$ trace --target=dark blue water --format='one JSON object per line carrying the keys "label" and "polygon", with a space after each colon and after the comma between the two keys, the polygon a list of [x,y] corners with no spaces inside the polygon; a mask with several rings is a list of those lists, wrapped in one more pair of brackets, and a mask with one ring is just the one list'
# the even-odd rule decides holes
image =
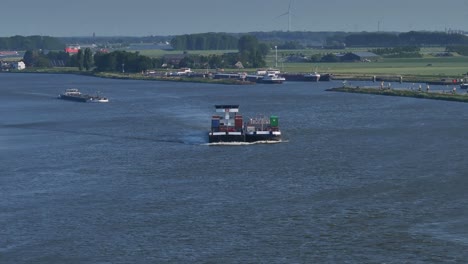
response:
{"label": "dark blue water", "polygon": [[[340,82],[318,83],[286,83],[281,85],[229,86],[206,84],[114,80],[68,75],[24,74],[0,74],[0,263],[465,263],[468,259],[468,140],[468,104],[420,99],[325,92],[326,87],[340,86]],[[239,104],[244,117],[254,116],[258,113],[278,115],[285,143],[232,146],[211,146],[206,143],[214,104]],[[111,99],[107,104],[78,103],[55,99],[66,88],[76,88],[89,93],[100,93]]]}

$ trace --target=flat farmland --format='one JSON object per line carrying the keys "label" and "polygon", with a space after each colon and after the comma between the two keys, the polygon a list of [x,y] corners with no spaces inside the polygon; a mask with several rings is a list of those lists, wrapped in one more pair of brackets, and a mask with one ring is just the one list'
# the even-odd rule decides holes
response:
{"label": "flat farmland", "polygon": [[302,63],[289,63],[284,67],[284,71],[297,72],[311,71],[316,69],[320,72],[324,72],[340,74],[350,74],[385,75],[410,75],[433,76],[459,76],[468,73],[468,58],[464,57],[451,57],[445,58],[431,57],[433,58],[391,59],[385,59],[375,62],[361,62],[339,63],[312,63],[308,64]]}
{"label": "flat farmland", "polygon": [[[468,73],[468,57],[459,56],[443,57],[438,57],[434,55],[445,51],[445,47],[430,47],[421,49],[422,58],[382,58],[377,61],[369,62],[325,63],[321,62],[305,63],[294,63],[284,62],[284,58],[290,55],[299,55],[309,57],[315,54],[342,53],[364,51],[368,51],[374,49],[370,47],[363,48],[353,48],[342,50],[310,49],[298,50],[277,50],[277,55],[273,48],[266,58],[267,67],[276,67],[285,72],[310,72],[314,71],[348,75],[396,75],[427,76],[444,78],[445,77],[458,77]],[[168,54],[182,54],[184,51],[144,50],[137,51],[142,55],[152,57],[161,57]],[[235,50],[191,50],[186,53],[208,56],[212,54],[219,55],[226,53],[238,52]],[[257,69],[245,69],[245,71],[254,71]],[[234,71],[238,71],[238,69],[230,69]]]}

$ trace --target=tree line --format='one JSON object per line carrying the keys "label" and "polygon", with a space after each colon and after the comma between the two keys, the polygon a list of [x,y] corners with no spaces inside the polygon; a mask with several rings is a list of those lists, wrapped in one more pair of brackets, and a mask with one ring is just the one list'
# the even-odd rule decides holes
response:
{"label": "tree line", "polygon": [[[413,31],[405,33],[386,33],[382,32],[372,33],[364,32],[351,34],[343,37],[341,41],[346,44],[347,47],[387,47],[410,46],[436,46],[459,45],[468,45],[468,36],[460,34],[452,34],[441,32],[420,32]],[[336,37],[332,41],[337,42]]]}
{"label": "tree line", "polygon": [[[239,39],[246,35],[255,37],[260,42],[265,43],[271,47],[277,46],[282,49],[303,49],[304,47],[319,46],[324,46],[340,48],[349,47],[387,47],[410,46],[433,46],[468,45],[468,37],[462,34],[454,34],[442,32],[422,32],[412,31],[404,33],[374,32],[347,33],[343,32],[290,32],[274,31],[272,32],[232,33],[208,33],[183,35],[172,37],[170,42],[173,48],[177,50],[234,50],[238,49]],[[46,36],[13,36],[13,37],[0,37],[0,50],[60,50],[64,48],[66,43],[91,43],[99,45],[115,45],[124,46],[130,43],[147,42],[156,42],[168,40],[170,36],[128,37],[80,37],[58,38]]]}
{"label": "tree line", "polygon": [[238,52],[228,53],[220,55],[210,55],[206,56],[200,55],[189,55],[180,61],[178,67],[208,68],[232,68],[237,62],[241,62],[244,67],[251,68],[256,68],[265,67],[266,64],[265,59],[266,55],[270,52],[271,48],[265,43],[260,43],[258,39],[254,36],[248,35],[243,35],[237,42],[237,46]]}
{"label": "tree line", "polygon": [[[23,60],[28,67],[53,67],[56,61],[60,61],[60,66],[78,67],[80,71],[84,70],[88,71],[91,70],[101,72],[122,72],[133,73],[145,71],[149,69],[162,68],[164,64],[171,64],[162,58],[152,58],[141,55],[137,52],[115,51],[109,53],[105,52],[93,52],[89,47],[83,50],[79,50],[77,54],[70,55],[62,51],[58,52],[46,52],[39,50],[26,50]],[[167,65],[164,67],[174,67],[176,68],[187,67],[206,68],[204,67],[216,68],[233,67],[237,62],[241,62],[244,66],[249,68],[262,67],[266,65],[265,58],[271,48],[264,43],[260,43],[254,36],[247,35],[240,38],[237,45],[239,47],[238,52],[219,55],[211,55],[207,56],[195,55],[187,55],[176,65]]]}
{"label": "tree line", "polygon": [[238,52],[228,53],[220,55],[193,55],[187,54],[179,61],[177,65],[170,65],[170,62],[162,58],[151,58],[130,52],[120,51],[116,51],[109,53],[96,53],[94,57],[94,62],[96,67],[95,71],[114,71],[139,72],[155,68],[162,68],[165,63],[165,67],[184,68],[182,67],[200,68],[218,68],[233,67],[237,62],[241,62],[246,67],[263,67],[266,65],[265,58],[271,48],[265,44],[260,42],[253,36],[246,35],[237,40]]}
{"label": "tree line", "polygon": [[53,37],[45,36],[21,36],[17,35],[12,37],[0,37],[0,50],[40,50],[38,49],[47,50],[59,50],[64,49],[65,45],[58,39]]}
{"label": "tree line", "polygon": [[453,46],[448,46],[446,49],[447,52],[455,52],[463,56],[468,56],[468,46],[463,46],[455,45]]}
{"label": "tree line", "polygon": [[418,58],[423,56],[420,52],[421,48],[420,47],[410,46],[401,46],[403,47],[385,48],[381,48],[371,49],[370,52],[372,52],[383,57],[388,58]]}
{"label": "tree line", "polygon": [[403,33],[381,32],[364,32],[356,33],[334,32],[288,32],[275,31],[271,32],[256,32],[245,34],[210,33],[175,36],[171,41],[172,47],[177,50],[228,50],[237,49],[238,41],[241,37],[246,35],[255,37],[260,41],[267,44],[271,47],[277,46],[283,49],[301,49],[312,46],[323,46],[339,48],[352,47],[372,47],[431,46],[468,45],[468,36],[456,33],[434,32],[426,32],[412,31]]}
{"label": "tree line", "polygon": [[189,34],[177,36],[173,38],[170,42],[172,47],[177,50],[232,50],[238,48],[238,43],[239,39],[233,36],[229,35],[225,33],[204,33],[200,34]]}

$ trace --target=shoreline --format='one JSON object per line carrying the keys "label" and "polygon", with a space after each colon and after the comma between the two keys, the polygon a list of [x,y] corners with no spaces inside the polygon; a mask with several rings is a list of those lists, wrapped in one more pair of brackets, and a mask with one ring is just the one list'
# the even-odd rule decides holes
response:
{"label": "shoreline", "polygon": [[375,87],[344,86],[342,87],[331,88],[324,90],[326,91],[351,93],[368,94],[388,96],[410,97],[415,98],[436,100],[451,101],[468,103],[468,94],[446,93],[430,91],[420,91],[400,89],[394,89]]}
{"label": "shoreline", "polygon": [[182,82],[201,83],[214,84],[237,85],[255,85],[257,82],[244,81],[236,79],[217,79],[198,77],[182,77],[178,76],[176,77],[154,76],[147,76],[140,74],[117,73],[101,72],[97,73],[93,72],[67,71],[57,71],[37,70],[33,71],[29,70],[23,70],[21,71],[16,71],[0,72],[6,74],[10,73],[13,74],[63,74],[78,75],[94,77],[99,78],[116,79],[125,80],[134,80],[157,81]]}
{"label": "shoreline", "polygon": [[414,83],[424,83],[434,85],[458,85],[464,82],[465,78],[461,77],[441,76],[433,77],[435,76],[417,75],[379,75],[357,74],[333,74],[333,79],[336,80],[366,81],[379,82],[383,81],[387,82]]}
{"label": "shoreline", "polygon": [[[139,73],[92,72],[87,72],[72,70],[65,70],[35,69],[33,70],[9,71],[0,73],[33,73],[56,74],[71,74],[89,76],[94,77],[115,79],[130,80],[168,81],[201,83],[214,84],[239,85],[253,85],[257,82],[246,81],[231,78],[223,79],[215,79],[207,77],[188,77],[176,76],[146,75]],[[381,75],[359,74],[325,73],[330,75],[330,80],[353,81],[387,82],[424,83],[434,85],[458,85],[464,82],[464,78],[459,77],[441,76],[436,77],[432,76],[406,75]],[[295,74],[291,72],[287,72],[290,74]],[[288,80],[292,82],[296,80]]]}

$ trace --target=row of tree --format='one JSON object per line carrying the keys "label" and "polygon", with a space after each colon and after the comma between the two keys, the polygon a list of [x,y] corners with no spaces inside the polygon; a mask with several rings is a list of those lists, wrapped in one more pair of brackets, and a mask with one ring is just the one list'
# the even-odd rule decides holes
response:
{"label": "row of tree", "polygon": [[63,51],[55,52],[45,52],[42,50],[27,50],[23,57],[23,61],[27,67],[48,67],[57,65],[58,66],[65,66],[69,67],[78,66],[76,62],[76,57],[71,56]]}
{"label": "row of tree", "polygon": [[93,52],[88,47],[84,51],[80,49],[77,54],[71,56],[67,53],[63,51],[55,51],[33,50],[27,50],[23,57],[23,61],[27,67],[50,67],[54,66],[69,67],[77,67],[81,70],[90,70],[94,66],[93,59]]}
{"label": "row of tree", "polygon": [[[172,47],[177,50],[234,50],[238,49],[239,40],[244,36],[253,36],[261,42],[266,43],[271,47],[277,46],[282,49],[300,49],[310,46],[325,46],[341,48],[346,47],[367,47],[371,46],[376,47],[419,46],[431,46],[468,45],[468,36],[461,34],[455,34],[440,32],[418,32],[414,31],[403,33],[373,32],[350,33],[340,32],[290,32],[275,31],[271,32],[254,32],[246,34],[236,33],[208,33],[183,35],[172,37],[171,42]],[[80,37],[58,38],[46,36],[13,36],[13,37],[0,37],[0,50],[61,50],[65,47],[65,43],[84,43],[102,45],[116,45],[125,46],[131,43],[148,42],[160,42],[169,39],[170,37],[155,36],[143,37]]]}
{"label": "row of tree", "polygon": [[[187,55],[176,65],[171,65],[177,68],[187,67],[200,68],[218,68],[231,67],[238,62],[241,62],[244,66],[253,68],[258,67],[263,67],[266,65],[265,58],[270,49],[265,43],[259,43],[255,37],[246,35],[239,39],[237,45],[240,51],[236,53],[228,53],[221,55],[210,55],[206,56],[200,55]],[[162,58],[150,58],[136,53],[121,51],[116,51],[109,53],[96,53],[94,56],[95,71],[106,71],[139,72],[154,68],[161,68],[163,64],[170,64]]]}
{"label": "row of tree", "polygon": [[[468,45],[468,36],[460,34],[452,34],[441,32],[418,32],[412,31],[405,33],[385,33],[381,32],[373,33],[356,33],[345,36],[341,41],[346,44],[347,47],[386,47],[409,46],[436,46],[459,45]],[[329,40],[329,42],[338,41],[334,37],[333,40]]]}
{"label": "row of tree", "polygon": [[[163,58],[152,58],[141,55],[137,52],[116,51],[108,53],[102,52],[97,52],[93,55],[91,48],[86,48],[71,56],[64,52],[46,52],[39,50],[30,50],[26,51],[23,60],[28,67],[47,67],[59,65],[64,66],[77,67],[81,70],[91,70],[103,72],[141,72],[150,69],[162,67],[163,64],[169,64],[169,62],[165,62]],[[229,53],[222,55],[215,55],[203,56],[197,55],[191,56],[187,55],[174,67],[194,67],[201,68],[208,67],[212,68],[231,67],[239,61],[246,67],[263,67],[266,65],[265,58],[270,51],[270,47],[264,43],[260,43],[254,36],[245,35],[238,40],[239,53]]]}
{"label": "row of tree", "polygon": [[468,56],[468,46],[448,46],[446,49],[447,52],[455,52],[463,56]]}
{"label": "row of tree", "polygon": [[95,71],[104,72],[132,72],[132,73],[145,71],[149,69],[156,68],[160,67],[160,65],[155,65],[155,62],[160,63],[159,59],[158,61],[154,60],[146,56],[142,56],[137,52],[116,51],[109,53],[96,53],[94,56]]}
{"label": "row of tree", "polygon": [[410,46],[404,46],[400,47],[388,48],[383,48],[371,49],[370,51],[383,57],[390,58],[415,58],[422,57],[422,55],[420,52],[421,48],[420,47]]}
{"label": "row of tree", "polygon": [[283,49],[302,49],[308,46],[325,46],[337,48],[352,47],[387,47],[410,46],[436,46],[459,45],[468,45],[468,37],[462,34],[458,34],[441,32],[420,32],[414,31],[403,33],[379,32],[364,32],[356,33],[334,32],[275,32],[256,32],[244,34],[208,33],[183,35],[174,37],[171,41],[172,47],[177,50],[228,50],[237,49],[238,40],[244,36],[252,36],[271,47],[277,46]]}
{"label": "row of tree", "polygon": [[232,36],[225,33],[204,33],[200,34],[196,34],[182,35],[174,37],[170,42],[172,47],[177,50],[232,50],[238,48],[238,38]]}
{"label": "row of tree", "polygon": [[77,54],[71,55],[62,51],[58,52],[47,52],[36,50],[29,50],[24,53],[23,61],[27,67],[51,67],[55,66],[70,67],[77,67],[81,71],[88,71],[92,70],[97,71],[122,72],[120,71],[133,72],[140,72],[149,69],[161,67],[162,59],[154,59],[131,52],[121,51],[116,51],[109,53],[104,53],[98,52],[93,55],[92,49],[87,48],[83,50],[79,50]]}
{"label": "row of tree", "polygon": [[0,37],[0,50],[41,50],[39,49],[46,50],[60,50],[64,49],[65,45],[58,39],[53,37],[43,36],[30,36],[26,37],[22,36],[14,36],[12,37]]}

